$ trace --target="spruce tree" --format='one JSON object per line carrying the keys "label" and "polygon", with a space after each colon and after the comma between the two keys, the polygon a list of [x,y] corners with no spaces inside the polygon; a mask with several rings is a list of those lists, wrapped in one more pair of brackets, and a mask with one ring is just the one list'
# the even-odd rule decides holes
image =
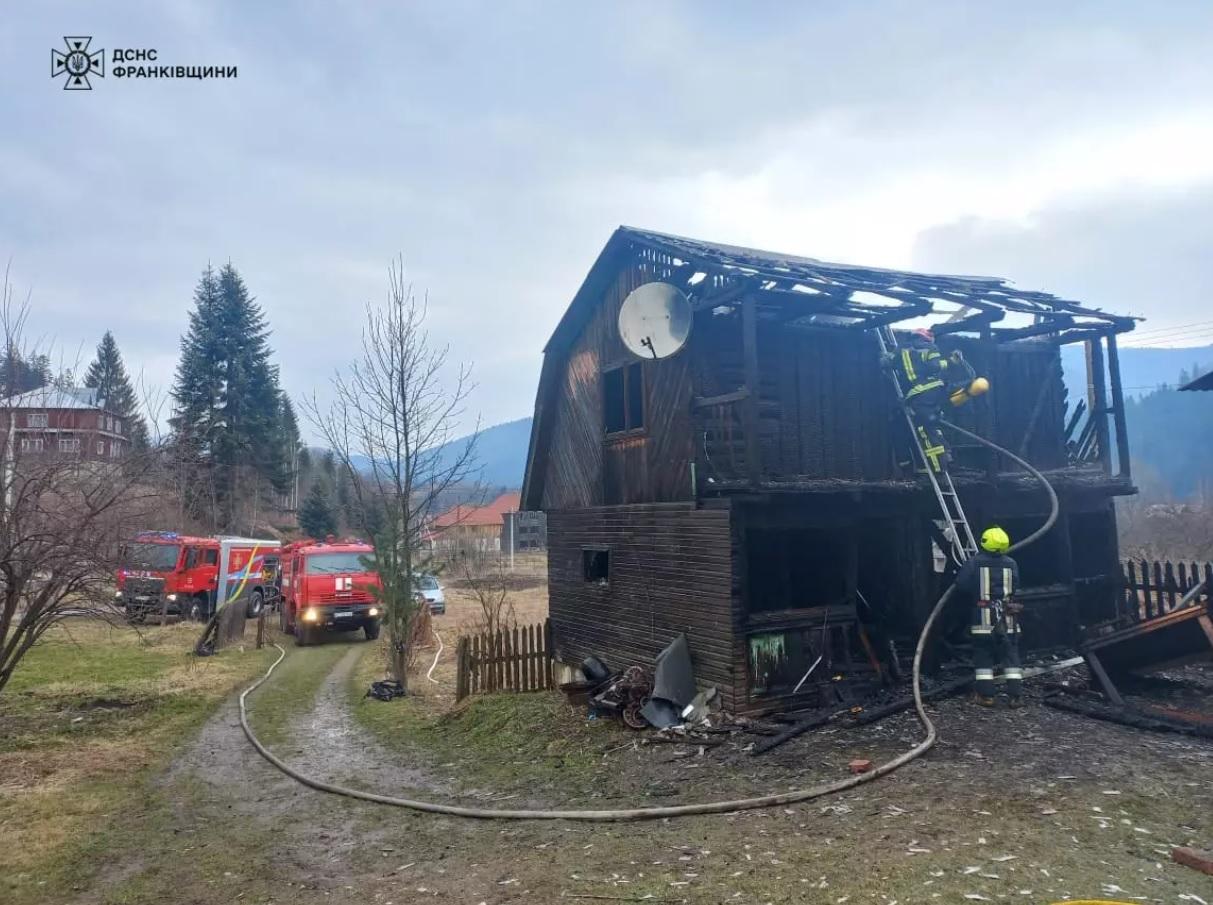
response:
{"label": "spruce tree", "polygon": [[0,351],[0,395],[4,398],[44,387],[50,384],[53,378],[49,358],[45,355],[23,356],[20,350],[13,347]]}
{"label": "spruce tree", "polygon": [[312,484],[307,497],[299,510],[298,519],[301,531],[309,537],[320,539],[336,534],[338,529],[336,512],[324,481],[316,480]]}
{"label": "spruce tree", "polygon": [[104,400],[108,409],[121,416],[134,445],[138,448],[145,448],[148,444],[148,430],[146,422],[140,413],[138,400],[126,370],[122,357],[112,333],[107,329],[98,346],[95,360],[90,364],[83,382],[85,387],[96,389],[99,397]]}
{"label": "spruce tree", "polygon": [[181,357],[172,394],[176,409],[170,422],[176,442],[208,470],[213,486],[219,530],[236,528],[238,504],[264,480],[283,492],[286,472],[281,433],[282,411],[277,369],[270,364],[269,331],[261,311],[234,267],[229,263],[217,274],[208,265],[195,292],[195,308],[190,314],[189,328],[181,343]]}

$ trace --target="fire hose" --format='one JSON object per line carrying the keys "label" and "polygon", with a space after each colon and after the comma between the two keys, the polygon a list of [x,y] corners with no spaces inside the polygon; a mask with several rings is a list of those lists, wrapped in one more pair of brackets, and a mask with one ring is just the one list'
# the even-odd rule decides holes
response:
{"label": "fire hose", "polygon": [[[239,698],[240,722],[245,735],[261,756],[287,776],[315,790],[346,797],[428,813],[479,819],[609,821],[626,821],[727,813],[799,803],[844,791],[875,780],[915,760],[933,747],[937,739],[937,732],[925,709],[920,686],[921,661],[932,627],[952,595],[955,586],[951,584],[938,600],[927,619],[918,640],[913,661],[912,682],[916,716],[926,732],[924,739],[912,748],[867,772],[804,789],[747,798],[669,806],[622,809],[498,809],[446,804],[375,793],[330,783],[295,769],[274,754],[256,737],[248,722],[246,698],[267,680],[285,657],[285,650],[277,645],[279,656],[266,673],[242,692]],[[1026,461],[984,438],[944,421],[945,426],[1006,456],[1029,472],[1044,487],[1050,502],[1050,515],[1039,529],[1009,548],[1009,553],[1035,542],[1053,527],[1059,514],[1058,497],[1044,475]]]}

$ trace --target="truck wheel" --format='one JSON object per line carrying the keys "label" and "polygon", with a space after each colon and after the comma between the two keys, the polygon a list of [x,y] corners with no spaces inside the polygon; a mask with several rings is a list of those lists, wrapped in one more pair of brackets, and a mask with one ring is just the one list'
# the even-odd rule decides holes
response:
{"label": "truck wheel", "polygon": [[280,628],[282,633],[286,635],[291,635],[295,633],[295,628],[293,624],[289,619],[288,607],[284,603],[280,607],[279,613],[280,617]]}
{"label": "truck wheel", "polygon": [[185,617],[186,621],[199,622],[204,621],[206,610],[206,604],[203,598],[199,597],[195,597],[190,600],[186,606]]}
{"label": "truck wheel", "polygon": [[376,640],[380,634],[380,623],[378,621],[370,623],[365,623],[364,628],[365,636],[368,641]]}
{"label": "truck wheel", "polygon": [[247,618],[256,618],[260,613],[264,605],[264,597],[263,592],[259,589],[255,589],[252,593],[246,609],[246,614]]}
{"label": "truck wheel", "polygon": [[305,626],[297,626],[295,633],[295,643],[297,647],[309,646],[312,642],[312,633],[309,627]]}

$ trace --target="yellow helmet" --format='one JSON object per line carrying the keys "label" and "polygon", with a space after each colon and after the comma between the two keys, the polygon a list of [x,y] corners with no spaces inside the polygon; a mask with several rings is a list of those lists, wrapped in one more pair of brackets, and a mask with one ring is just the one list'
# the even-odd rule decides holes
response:
{"label": "yellow helmet", "polygon": [[990,385],[988,380],[984,377],[977,377],[972,381],[967,389],[968,395],[972,397],[980,396],[988,392]]}
{"label": "yellow helmet", "polygon": [[987,552],[999,554],[1004,553],[1010,548],[1010,539],[1005,530],[997,526],[992,526],[984,531],[981,537],[981,548]]}

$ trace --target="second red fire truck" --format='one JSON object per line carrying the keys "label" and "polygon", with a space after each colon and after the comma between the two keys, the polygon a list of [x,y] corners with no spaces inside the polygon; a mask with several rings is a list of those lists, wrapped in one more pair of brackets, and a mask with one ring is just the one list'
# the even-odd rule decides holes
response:
{"label": "second red fire truck", "polygon": [[280,616],[282,632],[295,635],[296,645],[303,646],[316,642],[322,632],[363,630],[368,641],[379,637],[382,609],[374,595],[380,583],[373,564],[373,546],[360,541],[348,540],[319,542],[308,540],[287,545],[282,551],[281,607]]}

